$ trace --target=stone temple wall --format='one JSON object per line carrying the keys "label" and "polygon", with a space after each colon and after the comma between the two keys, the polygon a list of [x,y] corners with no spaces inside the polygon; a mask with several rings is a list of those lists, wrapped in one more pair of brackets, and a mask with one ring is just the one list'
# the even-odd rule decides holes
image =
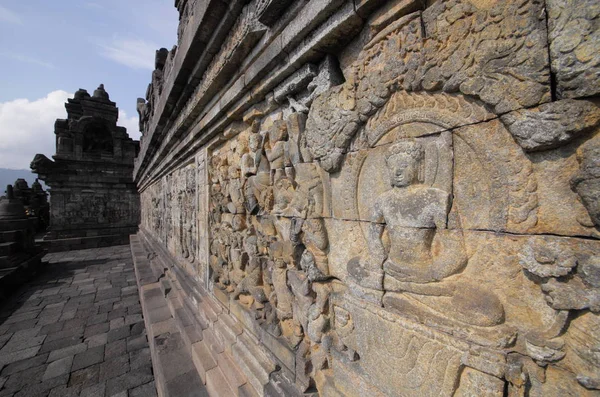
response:
{"label": "stone temple wall", "polygon": [[[203,382],[217,394],[289,395],[307,393],[352,396],[583,396],[600,395],[600,107],[600,6],[594,0],[447,0],[377,0],[247,1],[177,0],[180,13],[179,42],[171,51],[160,50],[146,100],[137,100],[143,136],[134,174],[141,196],[141,236],[166,265],[165,272],[191,316],[200,335],[189,346]],[[227,380],[216,388],[214,378]]]}
{"label": "stone temple wall", "polygon": [[84,89],[80,89],[65,103],[68,119],[57,119],[55,123],[56,153],[51,161],[45,155],[37,154],[31,164],[31,168],[50,188],[50,224],[44,239],[46,247],[51,251],[57,251],[101,247],[128,243],[130,234],[137,232],[140,219],[140,199],[132,176],[134,163],[139,143],[129,137],[125,128],[117,125],[118,109],[101,84],[91,95]]}

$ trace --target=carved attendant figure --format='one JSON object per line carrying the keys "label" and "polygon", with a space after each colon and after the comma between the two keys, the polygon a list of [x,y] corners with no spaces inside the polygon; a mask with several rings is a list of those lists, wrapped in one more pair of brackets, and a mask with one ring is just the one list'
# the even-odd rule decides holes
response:
{"label": "carved attendant figure", "polygon": [[247,153],[242,156],[242,173],[244,177],[248,177],[245,187],[245,194],[249,213],[254,214],[259,211],[259,204],[264,204],[260,202],[262,194],[270,185],[270,168],[269,163],[263,152],[263,136],[258,133],[251,133],[249,139],[249,147],[250,153]]}
{"label": "carved attendant figure", "polygon": [[278,120],[271,127],[268,132],[269,141],[269,145],[265,148],[265,152],[270,164],[271,174],[271,183],[273,184],[284,176],[285,162],[285,156],[284,158],[287,138],[287,126],[285,121]]}

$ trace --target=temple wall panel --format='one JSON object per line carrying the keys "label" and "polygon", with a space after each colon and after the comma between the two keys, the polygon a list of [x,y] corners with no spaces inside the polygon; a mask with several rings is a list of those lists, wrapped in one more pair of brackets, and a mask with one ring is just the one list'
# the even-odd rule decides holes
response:
{"label": "temple wall panel", "polygon": [[[584,12],[568,1],[513,1],[305,1],[283,9],[266,0],[229,6],[237,18],[223,37],[206,39],[205,48],[223,44],[211,61],[184,68],[191,50],[172,50],[140,113],[143,136],[135,173],[141,196],[141,230],[147,249],[162,257],[167,279],[181,287],[178,295],[199,323],[208,347],[222,346],[211,358],[232,363],[243,376],[226,384],[235,396],[247,389],[258,395],[391,396],[590,396],[599,394],[600,230],[599,200],[600,112],[594,86],[599,69],[592,52],[598,35],[598,9],[591,6]],[[191,20],[206,18],[201,3],[188,0],[180,27],[181,38],[202,36]],[[174,82],[185,81],[183,90]]]}

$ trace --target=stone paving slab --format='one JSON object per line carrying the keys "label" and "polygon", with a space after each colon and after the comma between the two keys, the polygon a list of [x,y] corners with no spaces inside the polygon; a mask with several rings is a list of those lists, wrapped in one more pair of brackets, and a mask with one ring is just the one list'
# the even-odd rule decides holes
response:
{"label": "stone paving slab", "polygon": [[150,354],[131,255],[130,247],[128,245],[48,254],[44,259],[49,263],[44,272],[21,288],[0,307],[0,397],[71,396],[135,396],[152,397],[157,395]]}

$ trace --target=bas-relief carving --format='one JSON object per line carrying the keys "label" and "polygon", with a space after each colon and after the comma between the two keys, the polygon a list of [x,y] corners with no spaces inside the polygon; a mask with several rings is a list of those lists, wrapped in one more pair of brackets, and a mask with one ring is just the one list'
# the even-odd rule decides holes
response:
{"label": "bas-relief carving", "polygon": [[200,264],[204,262],[199,255],[202,251],[198,248],[207,240],[200,238],[198,231],[198,225],[199,209],[197,193],[198,189],[198,168],[196,162],[178,169],[158,182],[148,187],[142,194],[142,206],[143,210],[142,224],[147,231],[165,244],[170,252],[189,273],[201,279],[205,271]]}
{"label": "bas-relief carving", "polygon": [[[565,358],[565,342],[559,338],[570,314],[548,304],[545,300],[553,283],[538,284],[523,269],[522,258],[529,250],[526,237],[499,237],[487,231],[512,229],[517,234],[536,227],[537,202],[534,166],[498,119],[448,131],[443,129],[444,110],[416,111],[405,105],[394,120],[380,115],[381,123],[370,120],[353,145],[358,151],[346,155],[340,171],[331,175],[331,196],[340,198],[329,203],[328,183],[315,163],[302,163],[302,146],[296,152],[292,128],[303,115],[293,112],[284,121],[278,111],[259,121],[251,120],[246,130],[211,152],[211,273],[216,286],[224,289],[251,310],[270,332],[285,339],[290,347],[316,352],[310,359],[319,361],[318,369],[335,370],[329,353],[355,363],[375,385],[388,393],[390,385],[379,375],[382,362],[420,373],[422,368],[450,376],[440,384],[393,384],[403,390],[429,394],[470,393],[474,390],[489,390],[502,393],[508,358],[513,372],[520,368],[510,387],[521,388],[520,379],[545,371],[537,363],[560,361]],[[371,307],[364,322],[377,323],[377,316],[393,320],[407,338],[399,343],[411,344],[418,358],[448,345],[453,347],[447,352],[457,363],[448,366],[451,359],[399,361],[385,352],[398,347],[396,343],[380,343],[381,353],[369,341],[345,330],[339,333],[330,314],[340,307],[349,319],[359,310],[343,303],[350,299]],[[482,108],[475,112],[476,104],[446,96],[445,103],[459,105],[453,109],[454,125],[470,124],[459,119],[460,115],[478,115],[481,121],[490,117]],[[473,158],[488,169],[481,181],[483,195],[467,188],[473,169]],[[433,100],[431,95],[415,94],[403,104]],[[489,350],[485,359],[470,350],[469,343]],[[339,306],[330,307],[331,291],[338,288]],[[412,340],[420,340],[428,347],[419,350]],[[581,305],[568,310],[587,310],[589,306]],[[484,212],[487,218],[477,219],[475,213]],[[570,205],[581,205],[573,195]],[[330,205],[334,219],[324,209]],[[420,329],[418,324],[427,324],[431,329]],[[560,181],[569,189],[569,178]],[[461,204],[470,210],[454,209]],[[593,301],[594,292],[584,298]],[[309,374],[318,378],[318,370]],[[460,166],[466,173],[453,169]]]}
{"label": "bas-relief carving", "polygon": [[317,164],[305,161],[301,145],[306,117],[303,113],[276,110],[267,114],[259,113],[247,119],[247,128],[235,137],[210,151],[209,171],[210,187],[209,215],[210,223],[210,260],[211,278],[215,288],[222,289],[252,312],[265,331],[282,340],[288,349],[298,349],[297,359],[303,362],[307,372],[299,374],[300,387],[308,388],[315,383],[309,377],[327,364],[326,348],[320,347],[324,343],[331,344],[329,305],[331,282],[327,255],[329,240],[323,217],[325,211],[323,177]]}
{"label": "bas-relief carving", "polygon": [[560,98],[575,98],[600,94],[600,81],[598,70],[600,63],[600,8],[595,0],[574,1],[570,0],[548,0],[547,4],[551,67],[557,78],[557,93]]}
{"label": "bas-relief carving", "polygon": [[[197,203],[184,202],[188,186],[185,167],[174,172],[144,192],[145,223],[181,258],[194,251],[198,262],[206,258],[210,286],[221,290],[250,312],[260,327],[295,352],[295,379],[301,389],[349,395],[592,395],[600,386],[598,352],[599,271],[598,212],[598,121],[596,105],[590,101],[570,100],[542,104],[550,100],[545,26],[541,1],[451,1],[436,2],[424,11],[378,25],[354,64],[345,71],[346,81],[312,98],[310,87],[322,66],[309,65],[275,89],[276,100],[258,104],[244,115],[244,124],[195,158]],[[196,206],[195,235],[182,220],[189,205]]]}
{"label": "bas-relief carving", "polygon": [[[592,319],[598,293],[584,274],[591,273],[599,243],[575,238],[563,238],[582,259],[572,259],[561,275],[535,275],[541,265],[560,260],[538,254],[540,262],[532,262],[532,251],[552,251],[552,236],[533,243],[526,235],[539,233],[598,236],[592,219],[595,213],[594,152],[597,120],[595,104],[583,101],[564,101],[541,106],[538,110],[513,112],[499,120],[487,110],[495,87],[483,84],[478,104],[467,97],[474,95],[461,85],[463,95],[409,93],[429,88],[424,85],[396,87],[387,83],[381,91],[372,89],[392,80],[376,75],[381,70],[393,73],[399,62],[387,59],[386,45],[410,41],[408,33],[420,29],[414,16],[404,18],[387,30],[369,65],[360,58],[346,83],[317,98],[310,109],[307,126],[307,142],[311,152],[325,169],[332,172],[333,218],[326,222],[330,235],[329,259],[331,275],[344,281],[348,289],[334,298],[334,308],[343,308],[348,316],[364,323],[341,340],[361,357],[353,369],[389,395],[471,395],[475,392],[503,396],[506,379],[510,393],[555,394],[562,387],[546,380],[546,375],[569,372],[576,395],[596,386],[589,354],[581,355],[582,348],[569,350],[569,320],[573,315]],[[444,336],[452,335],[443,345],[456,347],[459,360],[444,392],[414,381],[415,377],[399,377],[398,384],[381,374],[384,367],[394,371],[409,364],[406,374],[422,373],[424,367],[439,374],[448,374],[452,360],[428,360],[428,349]],[[394,319],[395,335],[407,334],[406,339],[387,343],[390,338],[381,336],[383,325],[368,327],[380,319]],[[430,344],[420,350],[413,341],[414,359],[405,353],[390,356],[389,351],[426,335]],[[486,358],[460,345],[464,341],[490,349]],[[360,107],[360,84],[372,84],[364,93],[370,96],[369,104]],[[575,262],[591,269],[576,277]],[[443,387],[446,378],[438,376],[435,387]],[[497,235],[489,231],[506,231],[515,235]],[[344,378],[333,364],[335,378]],[[575,331],[593,333],[591,327]],[[434,175],[445,170],[437,183]],[[495,106],[496,114],[504,110]]]}
{"label": "bas-relief carving", "polygon": [[397,91],[439,91],[462,94],[479,99],[499,114],[522,107],[530,107],[550,100],[549,73],[547,62],[546,31],[541,2],[535,1],[510,1],[497,3],[470,1],[436,2],[423,12],[417,12],[391,22],[381,32],[376,32],[360,53],[357,60],[346,72],[346,82],[316,99],[317,106],[310,113],[307,125],[307,138],[310,150],[327,171],[338,170],[343,155],[362,124],[389,100],[390,95]]}

